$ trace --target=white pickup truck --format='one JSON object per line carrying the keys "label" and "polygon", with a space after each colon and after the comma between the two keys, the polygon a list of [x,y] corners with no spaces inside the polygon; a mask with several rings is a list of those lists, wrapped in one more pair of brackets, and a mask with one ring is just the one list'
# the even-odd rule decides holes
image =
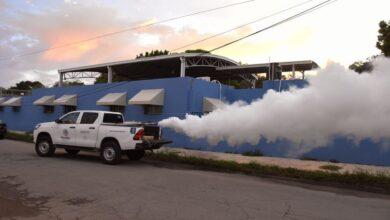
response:
{"label": "white pickup truck", "polygon": [[107,164],[116,164],[121,163],[122,153],[126,153],[130,160],[140,160],[144,155],[146,150],[159,149],[162,145],[171,143],[171,141],[166,141],[161,139],[161,130],[156,124],[138,123],[124,123],[123,115],[115,112],[95,111],[76,111],[71,112],[52,122],[38,124],[35,128],[33,134],[36,152],[39,156],[46,157],[52,156],[57,148],[64,148],[67,153],[74,156],[81,150],[92,151],[100,151],[100,157],[103,162]]}

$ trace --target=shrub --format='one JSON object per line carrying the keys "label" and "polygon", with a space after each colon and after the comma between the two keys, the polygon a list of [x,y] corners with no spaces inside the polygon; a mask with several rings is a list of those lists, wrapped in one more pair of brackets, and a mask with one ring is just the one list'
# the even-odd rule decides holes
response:
{"label": "shrub", "polygon": [[332,171],[338,171],[343,168],[339,167],[341,166],[332,165],[328,164],[330,165],[324,165],[320,166],[320,170],[321,169]]}

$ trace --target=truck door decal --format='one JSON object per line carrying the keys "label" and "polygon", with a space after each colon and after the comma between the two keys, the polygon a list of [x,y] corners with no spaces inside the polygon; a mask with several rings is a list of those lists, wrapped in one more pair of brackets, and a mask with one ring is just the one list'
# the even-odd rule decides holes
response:
{"label": "truck door decal", "polygon": [[61,138],[64,139],[70,139],[69,135],[69,131],[66,129],[64,129],[62,133],[62,134]]}

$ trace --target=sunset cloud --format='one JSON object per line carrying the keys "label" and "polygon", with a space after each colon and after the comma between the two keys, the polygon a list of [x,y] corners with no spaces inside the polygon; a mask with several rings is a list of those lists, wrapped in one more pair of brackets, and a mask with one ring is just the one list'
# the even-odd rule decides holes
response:
{"label": "sunset cloud", "polygon": [[[161,24],[146,27],[73,45],[28,56],[18,57],[18,55],[55,47],[83,40],[91,37],[134,27],[151,24],[169,18],[236,2],[235,0],[195,1],[186,2],[174,0],[162,0],[158,2],[150,0],[136,0],[131,4],[124,0],[108,2],[96,0],[77,1],[71,0],[41,2],[37,1],[6,1],[0,1],[0,57],[15,57],[1,62],[0,86],[9,86],[22,79],[42,78],[50,82],[57,80],[56,69],[128,59],[132,59],[138,54],[149,50],[162,49],[172,50],[229,29],[286,7],[286,0],[276,0],[264,7],[265,0],[259,0],[247,5],[211,12]],[[312,59],[322,64],[331,59],[347,65],[355,60],[364,58],[376,53],[375,44],[377,27],[380,17],[387,14],[386,7],[382,7],[374,14],[366,13],[365,19],[356,15],[367,11],[371,4],[354,3],[356,8],[348,18],[342,10],[349,5],[343,2],[329,8],[325,8],[313,14],[257,35],[215,52],[216,54],[223,55],[244,63],[267,62],[270,56],[273,60],[281,60]],[[283,15],[275,18],[254,24],[175,52],[200,48],[209,50],[265,27],[287,16]],[[345,30],[346,26],[359,23],[359,27],[352,30]],[[290,0],[289,5],[297,4],[300,0]]]}

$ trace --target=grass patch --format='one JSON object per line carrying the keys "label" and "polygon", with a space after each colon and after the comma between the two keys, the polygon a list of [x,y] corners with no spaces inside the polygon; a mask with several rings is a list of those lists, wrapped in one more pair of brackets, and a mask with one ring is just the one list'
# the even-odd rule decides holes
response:
{"label": "grass patch", "polygon": [[232,154],[240,154],[238,152],[230,151],[226,151],[223,153]]}
{"label": "grass patch", "polygon": [[338,171],[343,168],[339,167],[341,166],[332,165],[328,164],[330,165],[324,165],[320,166],[320,169],[332,171]]}
{"label": "grass patch", "polygon": [[33,136],[30,134],[26,133],[22,133],[10,132],[8,131],[5,136],[6,139],[21,141],[31,143],[33,143]]}
{"label": "grass patch", "polygon": [[327,185],[335,185],[360,189],[390,194],[390,177],[382,173],[372,174],[365,172],[344,173],[321,171],[322,170],[314,171],[301,170],[294,168],[284,168],[276,166],[264,165],[253,162],[241,164],[234,161],[230,161],[207,159],[190,156],[181,156],[174,152],[157,152],[153,153],[149,153],[148,158],[161,161],[170,162],[193,165],[203,169],[217,171],[237,172],[257,176],[271,176],[288,178],[298,180],[302,180],[319,183]]}
{"label": "grass patch", "polygon": [[254,151],[250,151],[242,153],[243,156],[264,156],[264,155],[260,150],[256,150]]}
{"label": "grass patch", "polygon": [[300,160],[309,161],[325,161],[333,163],[339,163],[341,162],[335,159],[330,159],[329,161],[325,160],[323,160],[311,157],[303,156],[305,157],[300,158]]}

